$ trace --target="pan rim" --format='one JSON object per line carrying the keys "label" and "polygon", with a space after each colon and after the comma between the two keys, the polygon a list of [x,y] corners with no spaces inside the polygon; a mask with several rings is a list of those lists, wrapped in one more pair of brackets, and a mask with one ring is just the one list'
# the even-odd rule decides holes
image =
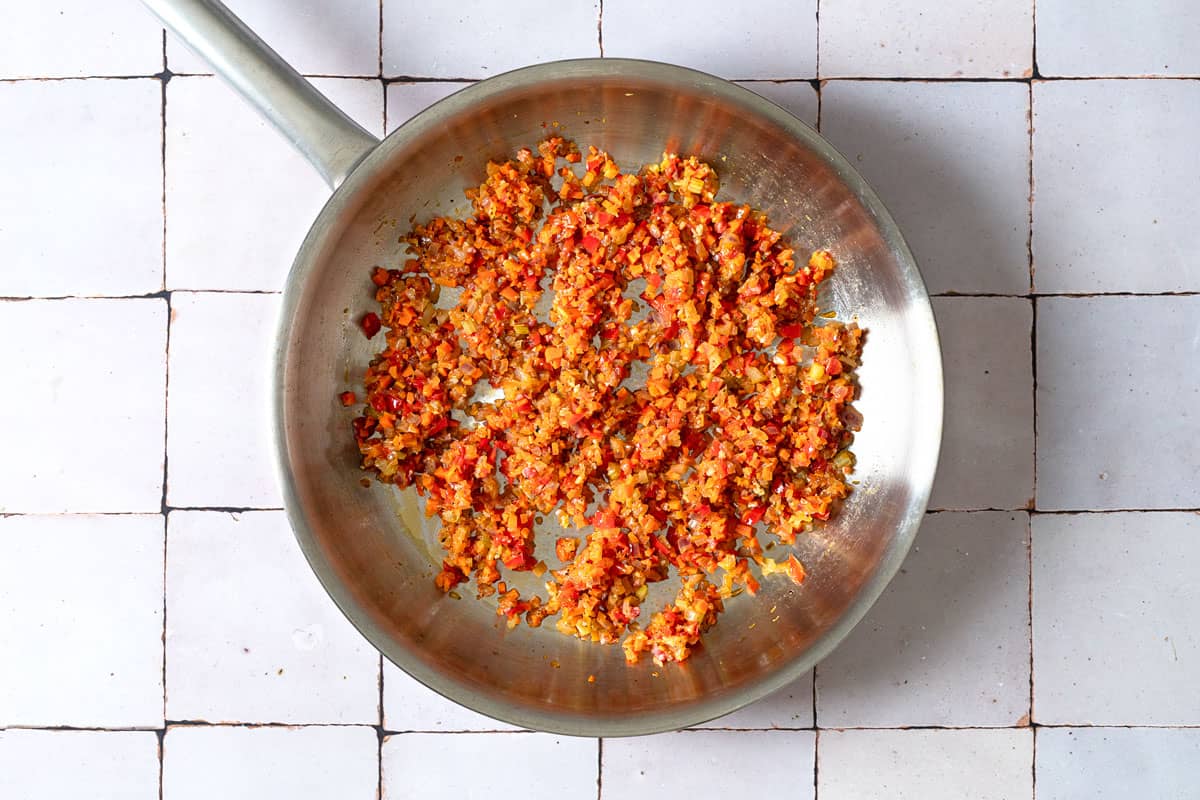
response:
{"label": "pan rim", "polygon": [[[611,58],[588,58],[548,62],[517,69],[474,83],[433,104],[396,129],[363,158],[315,217],[286,278],[273,349],[274,370],[271,384],[275,461],[288,520],[305,558],[327,594],[347,619],[382,655],[421,684],[452,701],[494,719],[528,729],[573,736],[608,737],[644,735],[681,729],[726,715],[794,682],[832,651],[863,618],[898,571],[913,542],[926,512],[941,445],[944,405],[943,369],[939,339],[930,299],[914,257],[895,220],[871,186],[839,151],[807,124],[774,103],[734,83],[694,69],[654,61]],[[916,469],[909,471],[911,500],[875,570],[835,624],[788,664],[730,693],[694,701],[681,710],[671,707],[614,718],[593,718],[580,713],[524,709],[499,701],[432,671],[404,648],[397,647],[354,599],[326,558],[305,514],[288,457],[286,398],[287,344],[303,287],[320,265],[319,255],[332,224],[393,154],[446,116],[458,114],[494,95],[532,84],[548,85],[565,78],[625,76],[704,89],[780,127],[814,151],[833,170],[870,213],[901,268],[901,282],[907,291],[917,350],[932,360],[926,364],[927,383],[921,395],[929,405],[921,410],[928,444],[917,440]]]}

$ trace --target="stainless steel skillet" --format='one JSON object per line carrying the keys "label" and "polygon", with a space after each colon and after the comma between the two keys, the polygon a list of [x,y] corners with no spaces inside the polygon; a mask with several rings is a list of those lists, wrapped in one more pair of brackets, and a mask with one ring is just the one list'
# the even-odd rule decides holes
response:
{"label": "stainless steel skillet", "polygon": [[[306,237],[288,277],[275,352],[275,417],[278,457],[288,513],[301,547],[324,587],[353,624],[393,662],[430,688],[474,710],[523,727],[579,735],[631,735],[680,728],[725,714],[797,679],[835,646],[874,602],[905,557],[925,510],[940,447],[943,378],[938,340],[928,298],[911,254],[890,215],[854,168],[817,133],[779,108],[741,87],[696,71],[654,62],[613,59],[563,61],[524,68],[475,84],[426,110],[380,143],[340,112],[217,2],[202,0],[143,0],[154,12],[302,151],[335,190]],[[365,490],[340,390],[354,387],[372,353],[354,322],[372,306],[371,266],[396,264],[407,221],[462,206],[462,189],[481,180],[484,163],[536,142],[555,122],[566,135],[608,150],[625,166],[655,161],[665,148],[700,156],[719,166],[723,196],[762,207],[801,252],[820,247],[832,250],[840,264],[823,297],[824,305],[870,330],[860,375],[865,424],[856,441],[859,486],[836,519],[797,544],[810,577],[800,590],[785,581],[767,581],[757,597],[736,597],[702,648],[685,665],[626,667],[619,649],[584,644],[547,628],[506,631],[486,603],[446,598],[432,586],[437,544],[414,499],[379,485]]]}

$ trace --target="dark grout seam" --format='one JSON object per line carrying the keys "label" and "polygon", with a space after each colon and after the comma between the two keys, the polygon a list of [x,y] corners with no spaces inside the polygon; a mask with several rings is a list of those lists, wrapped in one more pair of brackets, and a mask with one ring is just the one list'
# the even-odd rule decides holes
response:
{"label": "dark grout seam", "polygon": [[[539,735],[537,731],[525,730],[388,730],[372,723],[288,723],[212,722],[201,720],[167,720],[163,726],[148,726],[110,727],[55,725],[16,725],[0,726],[0,732],[14,731],[69,732],[136,732],[161,734],[174,728],[304,729],[309,728],[360,728],[378,731],[385,737],[411,734],[444,736],[473,735]],[[1173,724],[1095,723],[1066,722],[1062,723],[1043,723],[1033,722],[1028,725],[953,725],[841,726],[822,728],[716,728],[686,728],[674,732],[684,734],[714,732],[756,732],[781,733],[813,732],[819,735],[824,732],[886,731],[980,731],[1060,729],[1185,730],[1200,730],[1200,723]]]}
{"label": "dark grout seam", "polygon": [[[1155,292],[1129,291],[1014,293],[981,292],[977,293],[951,291],[931,293],[930,298],[988,299],[988,298],[1033,300],[1051,298],[1082,299],[1090,298],[1153,297],[1200,297],[1200,290],[1179,290]],[[42,296],[0,296],[0,302],[22,302],[84,299],[88,300],[167,299],[177,293],[202,295],[207,294],[271,295],[280,296],[284,293],[279,290],[245,289],[178,288],[138,294],[120,295],[64,295]],[[820,114],[820,94],[818,94],[818,114]]]}
{"label": "dark grout seam", "polygon": [[164,800],[165,794],[164,795],[165,751],[165,729],[155,731],[157,741],[156,746],[158,757],[158,796],[159,800]]}
{"label": "dark grout seam", "polygon": [[598,5],[597,28],[599,54],[601,58],[605,57],[604,45],[603,28],[604,0],[598,0]]}
{"label": "dark grout seam", "polygon": [[[1100,75],[1092,76],[1044,75],[1036,73],[1030,77],[1008,76],[983,77],[943,76],[874,76],[860,75],[816,76],[823,81],[949,83],[1016,83],[1021,84],[1036,83],[1090,81],[1200,81],[1200,74],[1174,75]],[[457,82],[476,82],[483,79],[479,77],[457,77],[412,75],[304,73],[303,78],[358,80],[382,80],[386,83]],[[162,73],[147,74],[38,77],[0,77],[0,84],[47,82],[73,82],[95,80],[144,80],[161,79]],[[812,81],[813,77],[784,76],[770,77],[760,76],[741,78],[735,76],[725,79],[734,82],[756,81],[771,82]],[[213,72],[170,72],[171,77],[216,77]]]}
{"label": "dark grout seam", "polygon": [[[162,242],[162,296],[166,302],[166,328],[165,335],[163,412],[164,410],[162,488],[160,504],[161,523],[163,528],[162,599],[161,665],[162,713],[164,722],[167,716],[167,622],[168,609],[167,586],[168,560],[168,479],[169,393],[170,387],[169,370],[172,300],[167,285],[167,166],[168,84],[172,76],[169,69],[168,56],[167,33],[165,28],[162,32],[162,69],[159,75],[161,104],[160,131]],[[158,800],[164,800],[165,753],[165,723],[164,728],[156,732],[158,759]]]}
{"label": "dark grout seam", "polygon": [[241,513],[275,511],[284,511],[284,507],[226,506],[168,506],[166,512],[179,511],[216,512],[227,513]]}
{"label": "dark grout seam", "polygon": [[815,64],[814,69],[816,77],[819,80],[821,76],[821,51],[820,22],[821,0],[816,0],[815,7],[815,46],[814,50],[815,54]]}
{"label": "dark grout seam", "polygon": [[56,77],[0,77],[0,84],[37,83],[76,82],[94,80],[112,80],[117,81],[150,80],[161,79],[161,72],[151,74],[117,75],[60,76]]}
{"label": "dark grout seam", "polygon": [[602,800],[603,794],[602,784],[603,768],[603,757],[604,739],[601,737],[597,739],[597,774],[596,781],[597,795],[596,793],[597,800]]}
{"label": "dark grout seam", "polygon": [[195,294],[236,294],[259,295],[282,295],[282,291],[270,290],[207,289],[183,289],[166,289],[147,293],[123,295],[65,295],[43,296],[0,296],[0,302],[58,301],[65,300],[119,300],[142,299],[170,299],[174,293]]}
{"label": "dark grout seam", "polygon": [[1037,4],[1036,0],[1031,0],[1031,57],[1032,77],[1035,79],[1041,79],[1041,74],[1038,63],[1037,54]]}
{"label": "dark grout seam", "polygon": [[821,730],[817,728],[814,732],[813,778],[813,796],[815,800],[819,797],[819,761]]}
{"label": "dark grout seam", "polygon": [[383,748],[387,735],[381,725],[376,726],[377,740],[377,765],[378,771],[376,795],[376,800],[382,800],[383,796]]}
{"label": "dark grout seam", "polygon": [[[1134,513],[1143,514],[1187,513],[1200,514],[1200,507],[1146,508],[1127,507],[1107,509],[1033,509],[1023,508],[943,508],[927,509],[927,515],[949,514],[969,514],[990,513],[1029,514],[1035,516],[1054,516],[1120,514]],[[1,512],[0,518],[62,516],[154,516],[178,511],[230,513],[273,512],[286,511],[283,507],[237,506],[167,506],[165,510],[127,511],[120,512],[104,511],[32,512]]]}

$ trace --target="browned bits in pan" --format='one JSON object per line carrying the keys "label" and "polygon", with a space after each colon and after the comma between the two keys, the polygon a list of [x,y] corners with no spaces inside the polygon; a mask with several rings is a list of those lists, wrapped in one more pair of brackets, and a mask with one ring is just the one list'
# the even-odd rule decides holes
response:
{"label": "browned bits in pan", "polygon": [[[760,532],[787,544],[833,513],[849,491],[855,381],[863,334],[857,327],[817,318],[816,289],[835,267],[831,254],[818,250],[802,263],[764,215],[749,206],[717,201],[718,177],[709,164],[671,154],[631,175],[604,153],[554,136],[508,161],[488,164],[486,181],[467,192],[473,211],[467,218],[439,217],[414,227],[407,239],[412,255],[402,266],[372,273],[380,312],[362,318],[366,336],[382,325],[386,342],[365,373],[366,407],[353,426],[365,467],[383,482],[416,489],[427,498],[427,513],[439,515],[445,559],[435,582],[446,593],[473,576],[480,596],[494,595],[510,626],[556,617],[557,630],[588,640],[623,644],[629,662],[648,650],[658,663],[685,660],[732,596],[759,588],[750,565],[802,582],[806,571],[794,554],[780,563],[763,555]],[[545,595],[524,596],[501,581],[501,570],[546,572],[535,553],[535,519],[549,513],[587,536],[558,538]],[[641,617],[649,585],[669,578],[673,567],[680,580],[678,595],[665,609]],[[452,308],[435,306],[442,287],[461,290]],[[533,313],[545,292],[552,292],[546,319]],[[489,386],[497,400],[478,399]]]}

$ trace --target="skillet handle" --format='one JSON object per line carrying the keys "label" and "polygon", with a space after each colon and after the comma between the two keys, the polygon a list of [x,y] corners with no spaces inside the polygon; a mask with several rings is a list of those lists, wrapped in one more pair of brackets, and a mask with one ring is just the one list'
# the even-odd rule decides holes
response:
{"label": "skillet handle", "polygon": [[337,188],[363,158],[378,144],[378,140],[362,128],[308,82],[218,0],[141,0],[174,34],[211,65],[215,71],[252,105],[308,159],[332,188]]}

